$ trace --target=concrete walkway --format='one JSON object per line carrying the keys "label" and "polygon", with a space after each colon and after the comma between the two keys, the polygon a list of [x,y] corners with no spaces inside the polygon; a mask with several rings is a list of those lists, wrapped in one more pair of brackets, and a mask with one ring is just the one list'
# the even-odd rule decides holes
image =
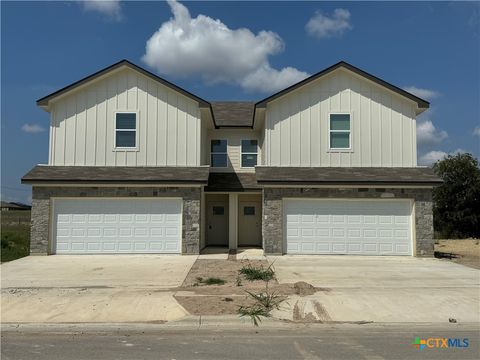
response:
{"label": "concrete walkway", "polygon": [[305,256],[284,256],[282,257],[269,257],[270,262],[275,261],[274,265],[279,283],[292,283],[303,281],[325,289],[306,297],[292,296],[280,311],[275,311],[274,316],[285,319],[300,321],[314,320],[327,321],[419,322],[447,322],[452,318],[459,322],[480,322],[480,270],[437,259],[424,259],[408,257]]}
{"label": "concrete walkway", "polygon": [[24,323],[29,322],[114,322],[170,321],[178,319],[188,314],[174,299],[172,289],[182,284],[197,256],[147,255],[126,255],[110,256],[104,255],[62,256],[31,256],[1,265],[2,293],[2,322]]}

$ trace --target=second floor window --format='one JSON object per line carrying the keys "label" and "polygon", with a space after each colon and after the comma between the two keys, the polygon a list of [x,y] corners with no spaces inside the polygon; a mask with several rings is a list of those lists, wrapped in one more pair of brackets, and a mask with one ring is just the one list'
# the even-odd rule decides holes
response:
{"label": "second floor window", "polygon": [[137,113],[116,113],[115,126],[115,148],[136,148],[137,136]]}
{"label": "second floor window", "polygon": [[228,165],[227,146],[227,140],[211,140],[211,166],[214,167],[227,167]]}
{"label": "second floor window", "polygon": [[241,153],[242,151],[241,160],[241,167],[248,167],[246,168],[255,167],[257,164],[258,150],[258,141],[256,140],[242,140],[241,143]]}
{"label": "second floor window", "polygon": [[350,114],[330,114],[329,135],[329,141],[330,149],[335,150],[342,150],[351,149],[351,127]]}

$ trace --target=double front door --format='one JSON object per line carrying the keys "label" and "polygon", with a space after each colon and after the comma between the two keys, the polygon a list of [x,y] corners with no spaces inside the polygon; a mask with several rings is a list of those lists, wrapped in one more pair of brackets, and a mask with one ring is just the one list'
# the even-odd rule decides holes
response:
{"label": "double front door", "polygon": [[238,195],[238,209],[236,219],[229,219],[229,200],[228,195],[218,195],[207,196],[206,207],[206,246],[229,246],[229,224],[233,223],[233,220],[237,220],[238,236],[237,247],[248,246],[262,246],[261,227],[261,218],[262,214],[261,203],[261,196],[255,195]]}

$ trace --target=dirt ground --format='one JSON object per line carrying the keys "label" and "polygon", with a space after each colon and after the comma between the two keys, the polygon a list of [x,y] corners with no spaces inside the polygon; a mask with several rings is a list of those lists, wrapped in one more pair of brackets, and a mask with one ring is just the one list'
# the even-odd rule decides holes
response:
{"label": "dirt ground", "polygon": [[447,240],[437,240],[437,243],[435,245],[435,256],[439,258],[448,258],[450,254],[453,254],[451,261],[467,266],[478,269],[480,269],[480,240],[470,239],[461,240],[459,239],[449,239]]}
{"label": "dirt ground", "polygon": [[[266,283],[260,280],[252,281],[246,280],[244,276],[239,274],[239,270],[248,263],[252,266],[266,269],[269,265],[267,261],[263,260],[212,260],[202,259],[195,262],[185,280],[182,287],[178,288],[175,297],[178,302],[189,312],[194,315],[206,315],[237,314],[238,306],[247,306],[253,304],[253,299],[245,292],[248,291],[258,294],[266,291]],[[304,282],[300,282],[293,284],[280,284],[275,279],[268,282],[268,291],[285,296],[295,294],[303,296],[312,294],[318,291],[328,291],[329,289],[316,288]],[[226,282],[222,285],[206,285],[198,282],[198,278],[206,279],[210,277],[220,278]]]}

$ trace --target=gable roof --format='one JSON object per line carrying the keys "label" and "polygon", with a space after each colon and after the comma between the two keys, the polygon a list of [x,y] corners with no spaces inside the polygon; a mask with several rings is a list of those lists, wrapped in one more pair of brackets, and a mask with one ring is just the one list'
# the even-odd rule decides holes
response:
{"label": "gable roof", "polygon": [[229,101],[216,101],[218,102],[211,102],[213,113],[217,127],[251,127],[255,108],[255,102]]}
{"label": "gable roof", "polygon": [[164,85],[177,92],[198,102],[201,108],[210,108],[210,103],[207,101],[172,83],[125,59],[124,59],[116,63],[94,73],[63,88],[37,100],[37,105],[43,107],[48,107],[49,101],[55,98],[73,90],[91,81],[116,69],[123,67],[127,67],[143,74],[151,79]]}
{"label": "gable roof", "polygon": [[267,103],[303,86],[328,74],[339,68],[345,68],[371,81],[392,91],[417,103],[418,107],[421,109],[425,109],[429,108],[429,102],[414,95],[404,90],[381,79],[358,68],[344,61],[341,61],[319,72],[268,97],[256,103],[254,107],[258,108],[265,107]]}
{"label": "gable roof", "polygon": [[198,102],[200,107],[210,111],[215,128],[241,127],[248,127],[253,128],[255,120],[256,109],[265,108],[267,103],[328,74],[339,68],[345,68],[392,91],[417,103],[419,109],[425,109],[429,108],[429,102],[360,69],[344,61],[339,62],[299,82],[255,103],[247,101],[221,101],[209,102],[170,82],[139,66],[125,59],[94,73],[59,90],[37,100],[37,105],[43,108],[48,107],[49,102],[53,99],[69,92],[116,69],[123,67],[127,67],[141,73],[149,78],[166,86]]}

